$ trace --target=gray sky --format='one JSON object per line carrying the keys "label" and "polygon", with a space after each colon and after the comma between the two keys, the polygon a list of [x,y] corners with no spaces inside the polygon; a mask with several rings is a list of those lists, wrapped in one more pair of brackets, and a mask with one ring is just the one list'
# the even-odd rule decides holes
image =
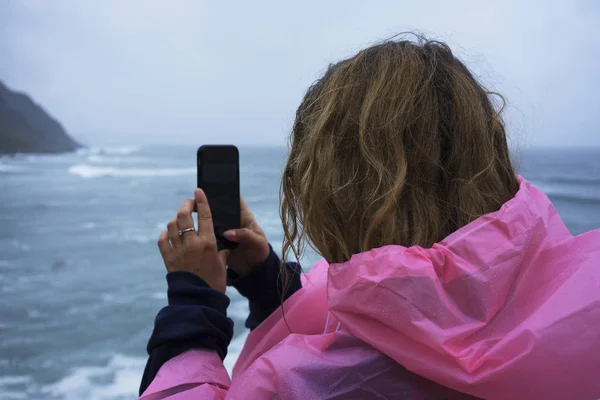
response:
{"label": "gray sky", "polygon": [[13,88],[26,91],[62,122],[69,132],[89,145],[167,143],[196,145],[213,142],[231,142],[239,144],[284,144],[296,107],[309,84],[319,76],[330,62],[347,57],[368,44],[409,29],[421,30],[433,38],[446,40],[487,86],[502,92],[510,103],[506,115],[513,143],[521,147],[540,145],[600,145],[600,0],[488,1],[310,1],[294,2],[272,1],[154,1],[0,0],[0,78]]}

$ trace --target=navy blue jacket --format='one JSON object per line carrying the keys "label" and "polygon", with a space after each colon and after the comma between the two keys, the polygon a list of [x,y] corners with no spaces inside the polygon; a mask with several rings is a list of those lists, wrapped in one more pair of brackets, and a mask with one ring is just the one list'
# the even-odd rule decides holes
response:
{"label": "navy blue jacket", "polygon": [[[140,386],[140,395],[146,390],[163,364],[190,349],[207,349],[216,351],[223,360],[226,356],[228,347],[233,335],[233,321],[227,317],[227,308],[230,302],[227,296],[214,290],[199,276],[186,272],[173,272],[167,274],[168,292],[168,305],[160,310],[155,320],[154,330],[147,344],[148,359]],[[250,275],[241,278],[231,270],[228,270],[228,285],[235,287],[249,302],[250,313],[244,325],[251,330],[255,328],[280,306],[281,302],[301,288],[300,274],[301,270],[297,263],[286,263],[285,268],[281,269],[281,261],[271,247],[269,255],[263,263],[255,267]],[[287,273],[289,282],[287,290],[283,293],[281,274]]]}

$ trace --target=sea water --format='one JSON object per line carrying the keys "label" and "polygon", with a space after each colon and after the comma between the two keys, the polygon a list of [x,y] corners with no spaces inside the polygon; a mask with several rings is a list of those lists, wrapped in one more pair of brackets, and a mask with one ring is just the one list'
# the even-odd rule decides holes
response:
{"label": "sea water", "polygon": [[[195,147],[161,147],[133,148],[87,148],[71,154],[40,156],[22,155],[0,158],[0,399],[82,399],[97,400],[135,399],[146,359],[145,346],[151,332],[155,315],[166,303],[165,269],[156,246],[156,239],[183,200],[192,196],[196,181]],[[520,173],[548,194],[572,233],[577,234],[600,227],[600,150],[538,150],[524,150],[515,157]],[[286,150],[282,148],[240,148],[242,194],[276,250],[280,251],[283,236],[279,217],[278,191]],[[247,331],[242,326],[248,312],[247,302],[230,289],[231,304],[227,313],[235,322],[235,335],[224,364],[230,370],[243,345]],[[301,261],[306,271],[319,257],[310,250]]]}

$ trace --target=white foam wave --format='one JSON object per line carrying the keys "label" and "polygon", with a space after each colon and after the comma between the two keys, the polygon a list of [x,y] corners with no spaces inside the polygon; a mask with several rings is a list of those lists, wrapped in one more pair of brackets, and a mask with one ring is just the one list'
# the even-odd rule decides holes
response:
{"label": "white foam wave", "polygon": [[100,296],[101,299],[105,302],[110,302],[114,300],[115,300],[115,298],[114,294],[110,293],[102,293]]}
{"label": "white foam wave", "polygon": [[129,155],[136,152],[140,151],[140,148],[135,146],[121,146],[117,147],[94,147],[79,149],[76,152],[76,154],[85,156],[86,155]]}
{"label": "white foam wave", "polygon": [[[239,301],[233,301],[228,309],[228,316],[236,321],[244,321],[248,317],[249,313],[248,301],[242,297]],[[233,294],[230,294],[230,298],[233,298]]]}
{"label": "white foam wave", "polygon": [[31,246],[28,245],[17,240],[13,240],[10,242],[12,246],[17,248],[23,251],[27,251],[31,250]]}
{"label": "white foam wave", "polygon": [[151,236],[140,234],[142,235],[130,234],[126,236],[125,240],[133,242],[140,244],[144,244],[156,241],[157,236]]}
{"label": "white foam wave", "polygon": [[24,170],[24,168],[19,166],[12,165],[1,163],[0,164],[0,172],[20,172]]}
{"label": "white foam wave", "polygon": [[28,318],[33,319],[38,319],[46,317],[48,314],[45,312],[33,309],[29,310],[28,309],[27,314]]}
{"label": "white foam wave", "polygon": [[14,375],[12,376],[4,376],[0,377],[0,386],[21,384],[30,382],[33,379],[29,376],[19,375]]}
{"label": "white foam wave", "polygon": [[231,377],[232,371],[234,366],[237,361],[245,343],[247,337],[249,333],[249,330],[245,330],[244,332],[233,339],[228,347],[227,355],[223,362],[223,364]]}
{"label": "white foam wave", "polygon": [[131,146],[125,146],[121,147],[113,147],[105,148],[103,149],[104,153],[108,154],[123,155],[128,155],[139,151],[140,149],[139,147]]}
{"label": "white foam wave", "polygon": [[82,223],[82,228],[87,230],[91,230],[95,228],[96,226],[97,225],[93,222],[87,222],[83,224]]}
{"label": "white foam wave", "polygon": [[14,375],[10,376],[4,376],[0,377],[0,398],[8,400],[13,399],[27,399],[28,397],[27,393],[23,389],[25,387],[30,385],[32,381],[32,377],[28,376],[20,375]]}
{"label": "white foam wave", "polygon": [[156,292],[151,295],[152,298],[155,299],[162,300],[166,300],[167,298],[167,293],[163,291],[159,291],[161,292]]}
{"label": "white foam wave", "polygon": [[113,163],[120,162],[122,158],[118,157],[112,157],[97,155],[90,155],[87,159],[88,162],[95,163]]}
{"label": "white foam wave", "polygon": [[99,155],[94,154],[87,157],[87,161],[91,163],[100,164],[106,164],[135,163],[139,163],[147,160],[142,157],[136,157],[126,156],[128,157],[121,156]]}
{"label": "white foam wave", "polygon": [[16,391],[2,390],[2,399],[5,400],[19,400],[24,399],[24,400],[29,398],[28,394],[20,391]]}
{"label": "white foam wave", "polygon": [[3,293],[13,293],[17,292],[17,288],[13,287],[15,286],[8,285],[6,286],[0,287],[0,291]]}
{"label": "white foam wave", "polygon": [[87,314],[89,311],[87,307],[72,306],[67,309],[66,313],[70,315],[85,313]]}
{"label": "white foam wave", "polygon": [[14,160],[24,166],[22,169],[24,172],[28,171],[32,171],[31,166],[38,166],[41,164],[45,164],[60,165],[67,164],[79,158],[81,154],[87,154],[79,150],[74,152],[42,154],[24,154],[15,156]]}
{"label": "white foam wave", "polygon": [[558,184],[547,183],[542,181],[543,182],[530,182],[533,184],[539,189],[544,192],[547,196],[552,197],[558,197],[568,199],[574,201],[581,200],[579,201],[600,202],[600,197],[597,191],[589,190],[574,191],[573,189],[567,186]]}
{"label": "white foam wave", "polygon": [[163,177],[187,175],[193,174],[197,171],[193,168],[169,168],[165,169],[139,168],[129,168],[107,167],[96,166],[83,163],[71,166],[68,171],[71,174],[85,178],[112,177]]}
{"label": "white foam wave", "polygon": [[67,400],[75,399],[102,400],[129,398],[137,398],[139,380],[147,359],[120,355],[115,355],[106,366],[85,366],[74,369],[71,373],[59,381],[43,387],[42,391],[52,396]]}

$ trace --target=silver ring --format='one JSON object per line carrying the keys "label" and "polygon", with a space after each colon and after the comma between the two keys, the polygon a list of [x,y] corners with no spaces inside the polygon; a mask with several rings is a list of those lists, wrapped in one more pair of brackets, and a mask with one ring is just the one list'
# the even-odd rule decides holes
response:
{"label": "silver ring", "polygon": [[195,228],[193,227],[189,228],[183,230],[179,230],[179,232],[178,230],[179,236],[181,236],[185,233],[188,232],[195,231]]}

